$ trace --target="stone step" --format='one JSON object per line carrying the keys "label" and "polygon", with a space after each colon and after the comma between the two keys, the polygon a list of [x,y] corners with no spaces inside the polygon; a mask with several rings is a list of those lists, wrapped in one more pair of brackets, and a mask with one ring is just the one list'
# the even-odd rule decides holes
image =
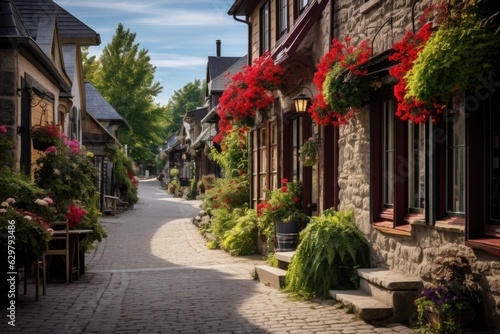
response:
{"label": "stone step", "polygon": [[292,258],[295,253],[295,251],[288,251],[286,252],[276,252],[275,255],[276,260],[277,258],[278,264],[278,268],[280,268],[284,270],[287,270]]}
{"label": "stone step", "polygon": [[295,251],[289,251],[287,252],[276,252],[275,254],[275,258],[279,261],[290,263],[292,258],[295,253]]}
{"label": "stone step", "polygon": [[369,282],[382,287],[389,290],[420,290],[422,287],[422,280],[419,278],[401,274],[382,268],[365,268],[363,269],[358,269],[358,276],[363,279]]}
{"label": "stone step", "polygon": [[383,303],[391,306],[393,310],[392,321],[397,322],[406,322],[416,311],[414,301],[422,288],[422,282],[420,278],[405,275],[382,268],[371,268],[367,269],[359,269],[358,274],[360,277],[360,290]]}
{"label": "stone step", "polygon": [[266,265],[256,265],[255,267],[256,275],[260,282],[273,287],[277,289],[280,289],[285,286],[286,270]]}
{"label": "stone step", "polygon": [[351,309],[364,320],[371,322],[377,321],[379,322],[391,318],[393,314],[393,310],[391,306],[371,296],[366,292],[359,290],[330,290],[329,293],[331,297],[342,303],[346,306]]}

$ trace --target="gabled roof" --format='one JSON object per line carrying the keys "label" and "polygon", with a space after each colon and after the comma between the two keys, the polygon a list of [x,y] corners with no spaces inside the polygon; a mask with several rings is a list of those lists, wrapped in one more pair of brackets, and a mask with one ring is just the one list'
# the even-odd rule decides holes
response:
{"label": "gabled roof", "polygon": [[23,23],[19,13],[17,9],[10,0],[0,0],[0,36],[4,37],[29,37],[29,33]]}
{"label": "gabled roof", "polygon": [[41,36],[39,36],[40,30],[46,23],[56,19],[62,43],[75,43],[82,46],[99,45],[101,41],[99,34],[54,2],[51,0],[13,0],[23,20],[25,26],[32,38],[38,41]]}
{"label": "gabled roof", "polygon": [[199,107],[199,108],[189,111],[186,113],[183,119],[184,122],[192,123],[192,122],[197,120],[201,121],[206,115],[208,111],[208,107]]}
{"label": "gabled roof", "polygon": [[239,57],[224,57],[208,56],[207,73],[207,83],[220,75],[241,58]]}
{"label": "gabled roof", "polygon": [[[223,92],[226,88],[227,85],[231,80],[232,75],[242,70],[242,69],[247,63],[247,56],[245,55],[228,68],[222,72],[219,76],[208,82],[208,90],[209,94],[217,93]],[[225,74],[229,72],[231,74],[228,76]]]}
{"label": "gabled roof", "polygon": [[120,122],[129,128],[131,127],[126,120],[112,107],[109,103],[97,90],[92,83],[86,81],[85,85],[86,95],[86,106],[87,112],[99,121],[112,122]]}

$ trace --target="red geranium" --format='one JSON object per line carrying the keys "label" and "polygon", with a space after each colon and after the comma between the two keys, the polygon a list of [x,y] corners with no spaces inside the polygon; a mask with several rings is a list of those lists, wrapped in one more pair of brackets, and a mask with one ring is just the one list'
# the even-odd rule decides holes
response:
{"label": "red geranium", "polygon": [[234,124],[248,124],[252,122],[256,111],[267,108],[274,100],[273,90],[277,88],[281,83],[285,70],[281,66],[274,64],[274,60],[266,55],[256,59],[251,66],[246,66],[239,72],[233,75],[231,83],[224,92],[219,100],[218,111],[219,119],[219,134],[214,138],[214,142],[219,142],[225,135],[230,133]]}
{"label": "red geranium", "polygon": [[73,202],[68,206],[67,215],[66,213],[65,218],[69,223],[70,228],[72,228],[81,223],[82,218],[88,213],[83,209]]}
{"label": "red geranium", "polygon": [[351,38],[345,37],[345,43],[333,38],[330,51],[322,57],[321,61],[317,66],[318,70],[313,78],[313,82],[316,86],[319,92],[312,100],[312,104],[308,111],[316,123],[320,125],[325,125],[332,124],[336,126],[347,123],[348,119],[357,111],[368,98],[368,83],[364,81],[361,77],[366,75],[367,71],[360,71],[359,66],[368,60],[372,51],[365,41],[361,42],[358,47],[350,46]]}
{"label": "red geranium", "polygon": [[[417,59],[419,54],[423,49],[432,32],[432,22],[425,23],[428,19],[430,12],[434,9],[434,5],[425,10],[420,22],[424,23],[417,33],[408,32],[402,41],[393,45],[395,53],[388,59],[392,61],[400,62],[389,70],[390,74],[400,81],[394,87],[394,94],[398,102],[396,115],[403,120],[409,120],[415,123],[425,122],[429,116],[434,122],[437,116],[443,112],[444,106],[439,104],[435,99],[431,105],[412,96],[408,96],[407,82],[406,75],[412,69],[414,61]],[[439,6],[439,10],[445,11],[446,7]]]}

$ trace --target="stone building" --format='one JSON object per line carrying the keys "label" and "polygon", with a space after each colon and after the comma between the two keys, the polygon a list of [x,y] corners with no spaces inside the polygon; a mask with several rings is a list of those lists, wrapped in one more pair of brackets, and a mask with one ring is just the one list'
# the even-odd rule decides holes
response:
{"label": "stone building", "polygon": [[[281,178],[302,180],[304,189],[302,201],[308,214],[313,215],[331,207],[341,210],[353,210],[358,228],[365,234],[370,246],[371,265],[420,279],[427,285],[430,281],[430,274],[435,268],[436,256],[457,251],[468,258],[483,287],[486,319],[492,326],[498,326],[500,294],[499,175],[499,103],[498,84],[494,78],[485,78],[480,85],[470,91],[462,90],[454,94],[450,108],[445,111],[445,122],[417,124],[396,117],[397,102],[394,95],[395,78],[388,71],[395,63],[389,60],[394,44],[402,40],[406,33],[420,27],[419,19],[431,1],[333,0],[264,0],[258,1],[236,0],[228,13],[248,26],[249,48],[249,63],[268,52],[275,62],[285,67],[289,80],[275,93],[276,101],[270,109],[258,112],[250,137],[252,148],[252,207],[264,198],[263,189],[279,187]],[[292,98],[302,91],[314,95],[318,92],[312,82],[316,66],[328,51],[333,38],[340,40],[350,36],[353,46],[365,40],[374,51],[363,67],[369,79],[377,82],[377,89],[372,90],[368,101],[348,122],[337,127],[316,125],[309,114],[296,114]],[[304,167],[297,159],[300,147],[309,136],[319,144],[319,159],[315,167]]]}

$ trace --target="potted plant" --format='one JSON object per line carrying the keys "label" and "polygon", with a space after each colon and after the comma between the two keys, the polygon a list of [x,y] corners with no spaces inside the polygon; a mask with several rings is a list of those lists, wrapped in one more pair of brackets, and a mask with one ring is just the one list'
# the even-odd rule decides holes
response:
{"label": "potted plant", "polygon": [[336,211],[327,208],[320,217],[312,217],[310,222],[300,234],[300,242],[290,264],[286,276],[286,286],[285,291],[291,293],[296,297],[306,299],[313,297],[327,297],[330,289],[356,289],[359,285],[359,277],[356,269],[369,267],[369,251],[367,239],[357,227],[355,223],[353,212],[349,211]]}
{"label": "potted plant", "polygon": [[[257,210],[257,214],[259,218],[259,231],[267,238],[268,242],[272,242],[276,235],[278,250],[284,250],[283,248],[290,250],[295,249],[298,241],[298,232],[309,222],[309,217],[301,210],[301,200],[302,188],[300,182],[290,182],[286,179],[282,179],[282,187],[274,190],[264,190],[267,199],[258,204]],[[287,238],[291,238],[283,241],[286,245],[280,243],[280,237]]]}
{"label": "potted plant", "polygon": [[[436,263],[438,264],[436,272],[432,274],[435,284],[421,292],[415,302],[420,322],[422,326],[430,330],[440,333],[449,333],[458,331],[472,322],[480,307],[480,292],[468,260],[463,256],[454,253],[450,253],[436,259]],[[428,323],[424,325],[423,319],[426,319]]]}
{"label": "potted plant", "polygon": [[309,167],[313,166],[316,164],[317,152],[318,152],[316,143],[312,137],[309,138],[309,139],[305,141],[299,152],[300,154],[300,159],[304,166]]}
{"label": "potted plant", "polygon": [[62,135],[59,123],[55,125],[51,124],[47,124],[45,125],[36,125],[31,128],[31,137],[33,144],[34,148],[41,151],[45,151],[48,147],[52,146],[56,146],[61,141]]}

